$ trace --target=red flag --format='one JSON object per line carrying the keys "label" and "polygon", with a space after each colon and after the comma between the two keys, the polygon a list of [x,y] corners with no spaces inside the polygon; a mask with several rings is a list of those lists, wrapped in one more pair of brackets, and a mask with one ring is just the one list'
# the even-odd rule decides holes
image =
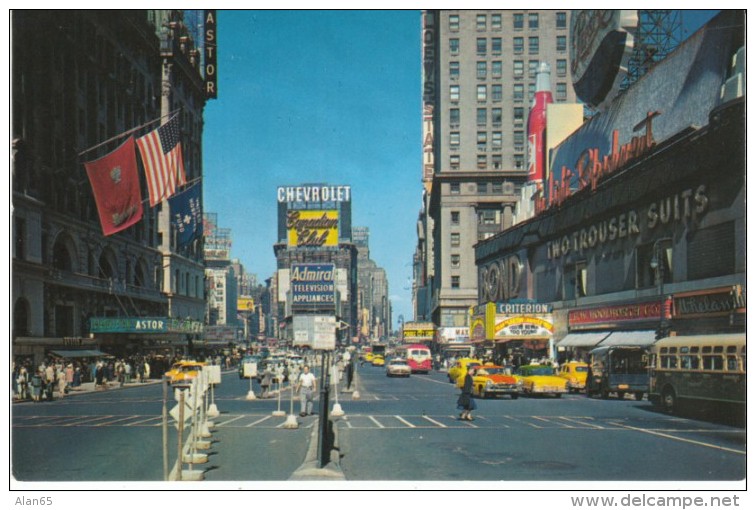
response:
{"label": "red flag", "polygon": [[121,146],[109,154],[97,160],[84,163],[93,191],[104,235],[110,235],[125,229],[141,220],[143,213],[142,203],[133,137],[129,137]]}
{"label": "red flag", "polygon": [[151,207],[174,194],[178,185],[186,184],[186,178],[183,163],[178,117],[176,114],[166,123],[136,141],[144,165],[150,200]]}

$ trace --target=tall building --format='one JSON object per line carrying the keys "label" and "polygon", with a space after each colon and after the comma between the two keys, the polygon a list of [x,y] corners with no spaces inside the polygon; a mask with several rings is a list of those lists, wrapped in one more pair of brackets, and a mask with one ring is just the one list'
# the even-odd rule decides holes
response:
{"label": "tall building", "polygon": [[385,269],[380,267],[370,258],[369,237],[369,228],[354,226],[352,230],[354,244],[357,249],[357,261],[358,283],[357,291],[358,329],[361,340],[377,340],[385,341],[391,333],[391,314],[388,287],[388,281]]}
{"label": "tall building", "polygon": [[473,245],[513,225],[520,189],[527,180],[527,127],[529,107],[535,96],[537,71],[542,62],[550,65],[553,103],[572,103],[576,100],[571,84],[568,46],[570,11],[538,10],[429,10],[422,13],[423,77],[423,168],[424,198],[418,226],[418,248],[415,255],[415,301],[417,318],[431,319],[438,327],[467,327],[470,307],[477,304],[478,282]]}
{"label": "tall building", "polygon": [[[123,133],[131,132],[138,138],[155,129],[164,113],[180,110],[178,135],[188,182],[202,178],[202,115],[206,101],[204,72],[198,62],[198,51],[180,11],[131,10],[119,12],[42,10],[12,12],[13,264],[12,269],[13,355],[41,359],[51,354],[82,347],[118,355],[128,352],[156,350],[183,351],[192,339],[201,335],[204,312],[203,260],[201,242],[178,243],[167,200],[153,207],[144,204],[142,218],[127,228],[107,236],[99,222],[97,206],[84,164],[113,152],[126,138]],[[147,197],[147,184],[140,174],[139,187],[142,197]],[[112,173],[114,182],[122,174]]]}

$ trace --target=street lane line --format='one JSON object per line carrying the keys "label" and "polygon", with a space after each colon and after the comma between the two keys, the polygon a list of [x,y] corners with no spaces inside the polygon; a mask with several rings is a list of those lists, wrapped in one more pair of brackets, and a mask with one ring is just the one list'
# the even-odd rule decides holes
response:
{"label": "street lane line", "polygon": [[162,424],[162,417],[158,416],[159,417],[153,417],[148,418],[127,424],[124,426],[133,426],[137,425],[154,420],[159,420]]}
{"label": "street lane line", "polygon": [[614,422],[611,423],[621,428],[645,433],[679,441],[698,445],[718,450],[730,452],[739,454],[746,455],[745,451],[725,447],[699,441],[679,437],[651,430],[634,427]]}
{"label": "street lane line", "polygon": [[412,428],[416,428],[416,426],[401,417],[397,415],[394,415],[395,418],[405,424],[409,427]]}
{"label": "street lane line", "polygon": [[448,428],[446,425],[431,418],[425,415],[421,416],[432,423],[433,423],[442,428]]}
{"label": "street lane line", "polygon": [[271,418],[273,416],[271,415],[267,416],[265,416],[265,417],[261,419],[251,423],[247,425],[244,426],[246,427],[251,427],[258,424],[263,422]]}
{"label": "street lane line", "polygon": [[[590,423],[588,423],[578,420],[574,418],[563,416],[558,417],[563,420],[568,421],[584,426],[597,429],[603,429],[604,427]],[[570,427],[568,428],[572,428],[574,427]]]}
{"label": "street lane line", "polygon": [[219,423],[215,426],[223,426],[227,424],[240,419],[244,417],[246,415],[240,415],[236,417],[228,420],[224,422]]}
{"label": "street lane line", "polygon": [[[131,415],[133,416],[128,416],[114,420],[107,422],[98,423],[94,425],[95,427],[106,426],[123,421],[131,419],[139,415]],[[67,425],[65,426],[69,426],[71,425]]]}
{"label": "street lane line", "polygon": [[379,428],[384,428],[386,427],[379,422],[371,415],[367,417],[374,422]]}

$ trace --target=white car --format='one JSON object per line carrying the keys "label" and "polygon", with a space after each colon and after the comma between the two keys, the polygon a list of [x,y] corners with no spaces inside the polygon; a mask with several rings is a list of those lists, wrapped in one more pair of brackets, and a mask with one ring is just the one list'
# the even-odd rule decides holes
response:
{"label": "white car", "polygon": [[406,360],[399,358],[395,358],[386,363],[386,376],[389,377],[396,376],[400,376],[409,377],[411,374],[411,369]]}

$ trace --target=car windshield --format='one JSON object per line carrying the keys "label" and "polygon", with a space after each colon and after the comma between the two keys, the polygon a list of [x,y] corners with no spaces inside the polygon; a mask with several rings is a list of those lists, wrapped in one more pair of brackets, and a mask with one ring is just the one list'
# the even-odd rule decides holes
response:
{"label": "car windshield", "polygon": [[578,366],[574,368],[576,372],[582,372],[587,373],[588,371],[588,367],[586,366]]}
{"label": "car windshield", "polygon": [[407,362],[404,360],[394,360],[390,362],[393,365],[407,365]]}
{"label": "car windshield", "polygon": [[506,369],[502,367],[480,367],[475,374],[480,375],[499,375],[506,374]]}
{"label": "car windshield", "polygon": [[540,376],[553,375],[553,368],[544,366],[542,367],[530,367],[525,370],[523,375],[538,375]]}

